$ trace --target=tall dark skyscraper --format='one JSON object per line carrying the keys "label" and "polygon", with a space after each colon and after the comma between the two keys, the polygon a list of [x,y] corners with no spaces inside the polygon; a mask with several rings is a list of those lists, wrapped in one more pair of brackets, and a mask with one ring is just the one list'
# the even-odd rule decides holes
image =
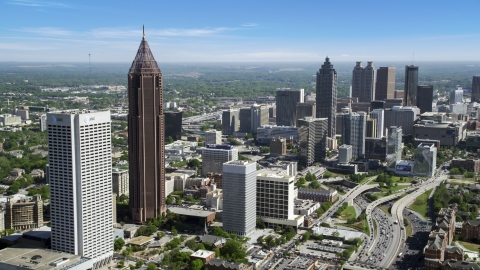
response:
{"label": "tall dark skyscraper", "polygon": [[164,136],[165,138],[172,137],[173,140],[181,140],[181,136],[182,122],[183,112],[166,112],[164,113],[165,117],[165,132]]}
{"label": "tall dark skyscraper", "polygon": [[375,97],[375,86],[376,76],[375,69],[372,62],[368,62],[367,67],[363,68],[361,62],[357,62],[352,73],[352,97],[358,97],[358,102],[371,102]]}
{"label": "tall dark skyscraper", "polygon": [[128,120],[129,138],[129,198],[132,220],[138,223],[145,222],[148,218],[152,218],[166,213],[165,194],[164,136],[165,130],[165,120],[163,110],[163,98],[162,75],[146,40],[144,34],[135,58],[129,71],[128,80],[129,116]]}
{"label": "tall dark skyscraper", "polygon": [[336,125],[336,117],[337,95],[337,73],[333,66],[330,62],[327,56],[326,59],[320,70],[317,72],[316,85],[316,118],[328,118],[328,125],[327,129],[329,137],[335,137],[336,133],[335,127]]}
{"label": "tall dark skyscraper", "polygon": [[473,76],[472,81],[472,94],[471,101],[474,102],[479,102],[480,100],[480,77],[478,74],[477,76]]}
{"label": "tall dark skyscraper", "polygon": [[417,88],[417,106],[420,110],[420,113],[431,112],[433,111],[433,104],[432,106],[433,100],[433,86],[431,85],[418,85]]}
{"label": "tall dark skyscraper", "polygon": [[418,75],[418,66],[411,65],[409,66],[405,66],[405,76],[404,97],[404,105],[407,106],[417,106],[417,97]]}
{"label": "tall dark skyscraper", "polygon": [[394,98],[395,84],[396,68],[394,67],[380,67],[377,71],[377,77],[375,93],[375,100],[381,100],[392,99]]}

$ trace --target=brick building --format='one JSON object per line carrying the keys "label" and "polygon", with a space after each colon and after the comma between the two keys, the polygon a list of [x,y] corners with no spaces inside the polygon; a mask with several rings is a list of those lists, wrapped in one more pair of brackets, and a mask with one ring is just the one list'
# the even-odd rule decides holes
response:
{"label": "brick building", "polygon": [[286,139],[284,138],[279,137],[277,138],[273,138],[270,142],[270,154],[273,156],[279,156],[286,155]]}
{"label": "brick building", "polygon": [[480,160],[478,159],[453,159],[451,162],[451,163],[450,167],[455,168],[459,168],[461,167],[469,171],[477,173],[480,172]]}
{"label": "brick building", "polygon": [[476,240],[480,239],[480,220],[468,220],[464,222],[463,222],[461,235],[462,233],[462,240],[467,241]]}
{"label": "brick building", "polygon": [[333,202],[337,200],[339,195],[337,191],[335,190],[316,190],[303,188],[299,188],[298,191],[298,199],[304,199],[311,200],[319,202]]}
{"label": "brick building", "polygon": [[455,232],[455,225],[456,205],[450,205],[449,208],[443,208],[439,211],[434,229],[429,236],[427,245],[424,250],[425,254],[425,270],[432,270],[443,269],[442,265],[446,260],[459,258],[463,258],[463,254],[457,252],[460,251],[454,247],[450,246]]}

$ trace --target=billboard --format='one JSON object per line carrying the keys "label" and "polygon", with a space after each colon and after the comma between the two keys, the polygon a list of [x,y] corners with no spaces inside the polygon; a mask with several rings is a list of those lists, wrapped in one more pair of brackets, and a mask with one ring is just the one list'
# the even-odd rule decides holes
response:
{"label": "billboard", "polygon": [[397,171],[411,171],[411,166],[403,165],[397,165],[396,168]]}

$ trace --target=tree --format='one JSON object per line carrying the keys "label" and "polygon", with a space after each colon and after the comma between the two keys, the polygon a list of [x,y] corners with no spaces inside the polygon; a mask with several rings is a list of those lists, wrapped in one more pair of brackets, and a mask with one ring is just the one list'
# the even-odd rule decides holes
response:
{"label": "tree", "polygon": [[198,259],[194,259],[196,260],[191,261],[190,268],[192,270],[202,270],[202,269],[204,265],[202,261],[203,260]]}
{"label": "tree", "polygon": [[116,251],[120,251],[123,247],[125,245],[125,241],[121,238],[119,238],[114,241],[114,250]]}
{"label": "tree", "polygon": [[117,267],[119,268],[123,268],[124,266],[124,261],[122,260],[118,262]]}
{"label": "tree", "polygon": [[157,270],[158,269],[156,265],[154,264],[148,264],[147,269],[148,270]]}
{"label": "tree", "polygon": [[144,264],[143,261],[140,260],[136,262],[135,267],[137,269],[141,268],[143,265]]}
{"label": "tree", "polygon": [[323,175],[324,178],[331,178],[332,177],[332,173],[328,171],[326,171]]}
{"label": "tree", "polygon": [[338,231],[334,231],[332,234],[333,236],[338,237],[339,237],[340,233]]}
{"label": "tree", "polygon": [[171,136],[167,136],[169,137],[165,138],[165,143],[166,145],[170,144],[174,142],[173,138]]}
{"label": "tree", "polygon": [[177,236],[178,234],[178,232],[176,228],[172,226],[171,229],[172,234],[173,236]]}
{"label": "tree", "polygon": [[261,229],[265,229],[265,225],[261,219],[259,218],[257,218],[256,223],[256,228]]}
{"label": "tree", "polygon": [[320,185],[318,181],[317,180],[313,180],[310,184],[309,187],[313,189],[319,189],[320,187]]}
{"label": "tree", "polygon": [[194,168],[199,168],[201,166],[201,162],[197,159],[190,159],[187,165],[189,166],[187,167]]}
{"label": "tree", "polygon": [[227,240],[226,244],[222,248],[220,251],[222,256],[229,261],[242,262],[246,262],[246,248],[241,244],[243,243],[237,240],[229,239],[231,240]]}

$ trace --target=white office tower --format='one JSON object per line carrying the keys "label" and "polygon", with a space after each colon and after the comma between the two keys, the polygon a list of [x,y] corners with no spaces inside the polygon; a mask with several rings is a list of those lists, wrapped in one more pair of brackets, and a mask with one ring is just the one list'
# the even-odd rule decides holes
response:
{"label": "white office tower", "polygon": [[450,93],[450,104],[463,103],[463,91],[462,87],[458,87],[456,90],[452,90]]}
{"label": "white office tower", "polygon": [[382,109],[376,109],[370,112],[370,118],[373,119],[377,119],[377,138],[382,138],[384,135],[384,110]]}
{"label": "white office tower", "polygon": [[338,148],[339,154],[339,163],[348,163],[351,161],[352,157],[352,146],[350,145],[342,145]]}
{"label": "white office tower", "polygon": [[213,144],[218,145],[220,145],[222,142],[222,132],[220,131],[214,130],[210,130],[206,132],[205,133],[205,145]]}
{"label": "white office tower", "polygon": [[112,213],[112,194],[111,123],[109,111],[84,111],[72,110],[47,114],[48,147],[49,163],[49,177],[51,193],[50,205],[51,217],[51,245],[53,250],[74,254],[93,259],[95,260],[94,269],[100,268],[111,261],[113,254],[113,245],[112,230],[113,226]]}
{"label": "white office tower", "polygon": [[248,236],[255,231],[256,221],[256,202],[257,198],[256,187],[256,162],[239,161],[231,161],[223,164],[223,177],[222,181],[223,191],[223,230],[229,233],[233,233],[242,236]]}
{"label": "white office tower", "polygon": [[238,160],[238,149],[234,149],[234,147],[229,145],[207,145],[202,151],[202,175],[205,176],[209,173],[218,174],[222,173],[223,167],[223,163]]}
{"label": "white office tower", "polygon": [[290,176],[283,171],[263,170],[257,171],[257,217],[261,219],[264,223],[267,223],[268,227],[273,226],[291,226],[297,228],[303,225],[304,220],[303,216],[294,215],[294,184],[295,176]]}

